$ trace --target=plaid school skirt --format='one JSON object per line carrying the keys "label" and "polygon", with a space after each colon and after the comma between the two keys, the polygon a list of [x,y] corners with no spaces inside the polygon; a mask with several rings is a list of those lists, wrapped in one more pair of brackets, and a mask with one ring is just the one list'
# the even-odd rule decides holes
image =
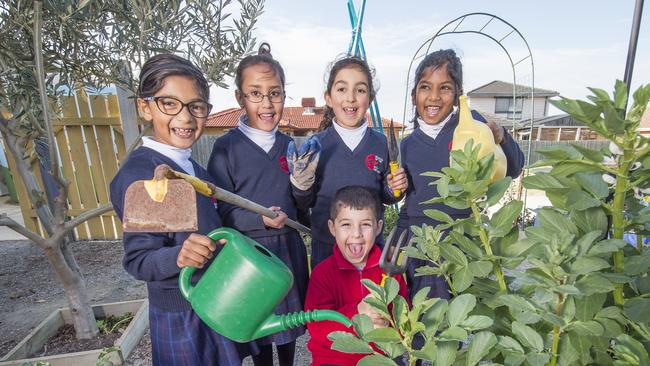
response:
{"label": "plaid school skirt", "polygon": [[243,360],[246,356],[259,353],[259,349],[253,344],[243,344],[228,340],[215,332],[202,322],[193,310],[175,312],[163,311],[150,304],[149,315],[153,365],[168,366],[241,366]]}

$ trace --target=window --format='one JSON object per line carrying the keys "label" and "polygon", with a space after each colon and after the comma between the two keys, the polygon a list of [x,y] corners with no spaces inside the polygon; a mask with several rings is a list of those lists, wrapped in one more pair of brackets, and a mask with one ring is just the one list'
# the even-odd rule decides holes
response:
{"label": "window", "polygon": [[523,102],[524,98],[516,98],[516,101],[513,107],[513,98],[509,97],[495,97],[495,115],[504,115],[510,119],[521,119],[522,115],[523,106]]}

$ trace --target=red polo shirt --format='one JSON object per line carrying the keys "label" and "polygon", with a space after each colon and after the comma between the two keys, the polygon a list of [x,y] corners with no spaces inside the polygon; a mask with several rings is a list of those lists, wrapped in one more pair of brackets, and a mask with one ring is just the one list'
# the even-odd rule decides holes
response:
{"label": "red polo shirt", "polygon": [[[357,312],[357,304],[370,293],[361,282],[362,279],[369,279],[378,284],[381,283],[383,271],[379,266],[381,251],[378,246],[374,245],[369,254],[368,260],[364,268],[360,270],[346,260],[335,244],[333,255],[323,261],[312,271],[306,297],[305,310],[315,310],[325,309],[337,311],[351,319]],[[320,321],[306,324],[311,337],[307,346],[312,354],[312,365],[318,366],[323,364],[354,365],[366,355],[339,352],[331,349],[332,342],[327,338],[328,334],[334,331],[354,331],[339,323],[331,321]],[[406,299],[408,299],[407,287],[403,276],[394,276],[400,285],[399,294]]]}

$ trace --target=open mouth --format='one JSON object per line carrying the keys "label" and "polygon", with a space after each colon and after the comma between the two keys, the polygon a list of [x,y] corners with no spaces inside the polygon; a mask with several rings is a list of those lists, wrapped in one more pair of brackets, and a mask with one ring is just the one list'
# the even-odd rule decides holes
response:
{"label": "open mouth", "polygon": [[193,137],[194,135],[195,129],[191,128],[171,128],[172,132],[177,136],[184,139]]}
{"label": "open mouth", "polygon": [[425,112],[428,117],[434,117],[438,115],[440,111],[440,106],[428,106],[425,108]]}
{"label": "open mouth", "polygon": [[353,257],[357,258],[363,256],[364,248],[364,244],[362,243],[348,243],[347,246],[348,251],[351,255]]}
{"label": "open mouth", "polygon": [[343,111],[346,115],[355,115],[358,109],[359,108],[349,107],[345,107],[344,106]]}
{"label": "open mouth", "polygon": [[267,123],[271,123],[274,122],[274,114],[272,113],[261,113],[263,114],[258,114],[259,119],[263,122]]}

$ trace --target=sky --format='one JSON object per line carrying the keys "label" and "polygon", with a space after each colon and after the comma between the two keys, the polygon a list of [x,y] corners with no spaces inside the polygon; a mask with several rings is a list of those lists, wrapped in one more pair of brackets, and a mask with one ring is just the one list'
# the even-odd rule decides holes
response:
{"label": "sky", "polygon": [[[447,23],[465,14],[480,12],[496,15],[516,28],[526,40],[531,50],[534,67],[534,85],[538,88],[554,90],[566,97],[584,99],[589,93],[588,87],[599,87],[611,93],[616,79],[623,79],[634,10],[635,1],[575,0],[518,1],[512,0],[463,0],[452,2],[426,0],[367,0],[363,22],[362,37],[369,63],[375,68],[379,87],[377,98],[382,116],[401,121],[411,119],[412,107],[407,89],[407,81],[414,77],[408,74],[409,65],[419,47]],[[328,66],[337,56],[347,51],[352,34],[345,0],[310,1],[267,0],[254,34],[258,42],[270,42],[273,56],[283,65],[286,75],[287,106],[299,106],[302,97],[316,97],[318,105],[322,105]],[[497,43],[485,36],[474,34],[453,34],[436,37],[430,49],[453,48],[460,57],[463,64],[465,93],[494,80],[513,82],[513,71],[507,56]],[[650,7],[646,1],[640,29],[631,90],[650,82]],[[212,87],[211,100],[215,111],[237,106],[232,85],[229,90]],[[529,55],[525,43],[514,32],[502,42],[515,62]],[[528,58],[515,66],[516,84],[532,85],[533,67]],[[483,31],[496,38],[502,38],[512,29],[495,18]],[[479,30],[489,18],[471,15],[459,26],[457,30]],[[553,107],[549,111],[550,115],[562,113]],[[361,0],[354,0],[355,6],[359,10]]]}

